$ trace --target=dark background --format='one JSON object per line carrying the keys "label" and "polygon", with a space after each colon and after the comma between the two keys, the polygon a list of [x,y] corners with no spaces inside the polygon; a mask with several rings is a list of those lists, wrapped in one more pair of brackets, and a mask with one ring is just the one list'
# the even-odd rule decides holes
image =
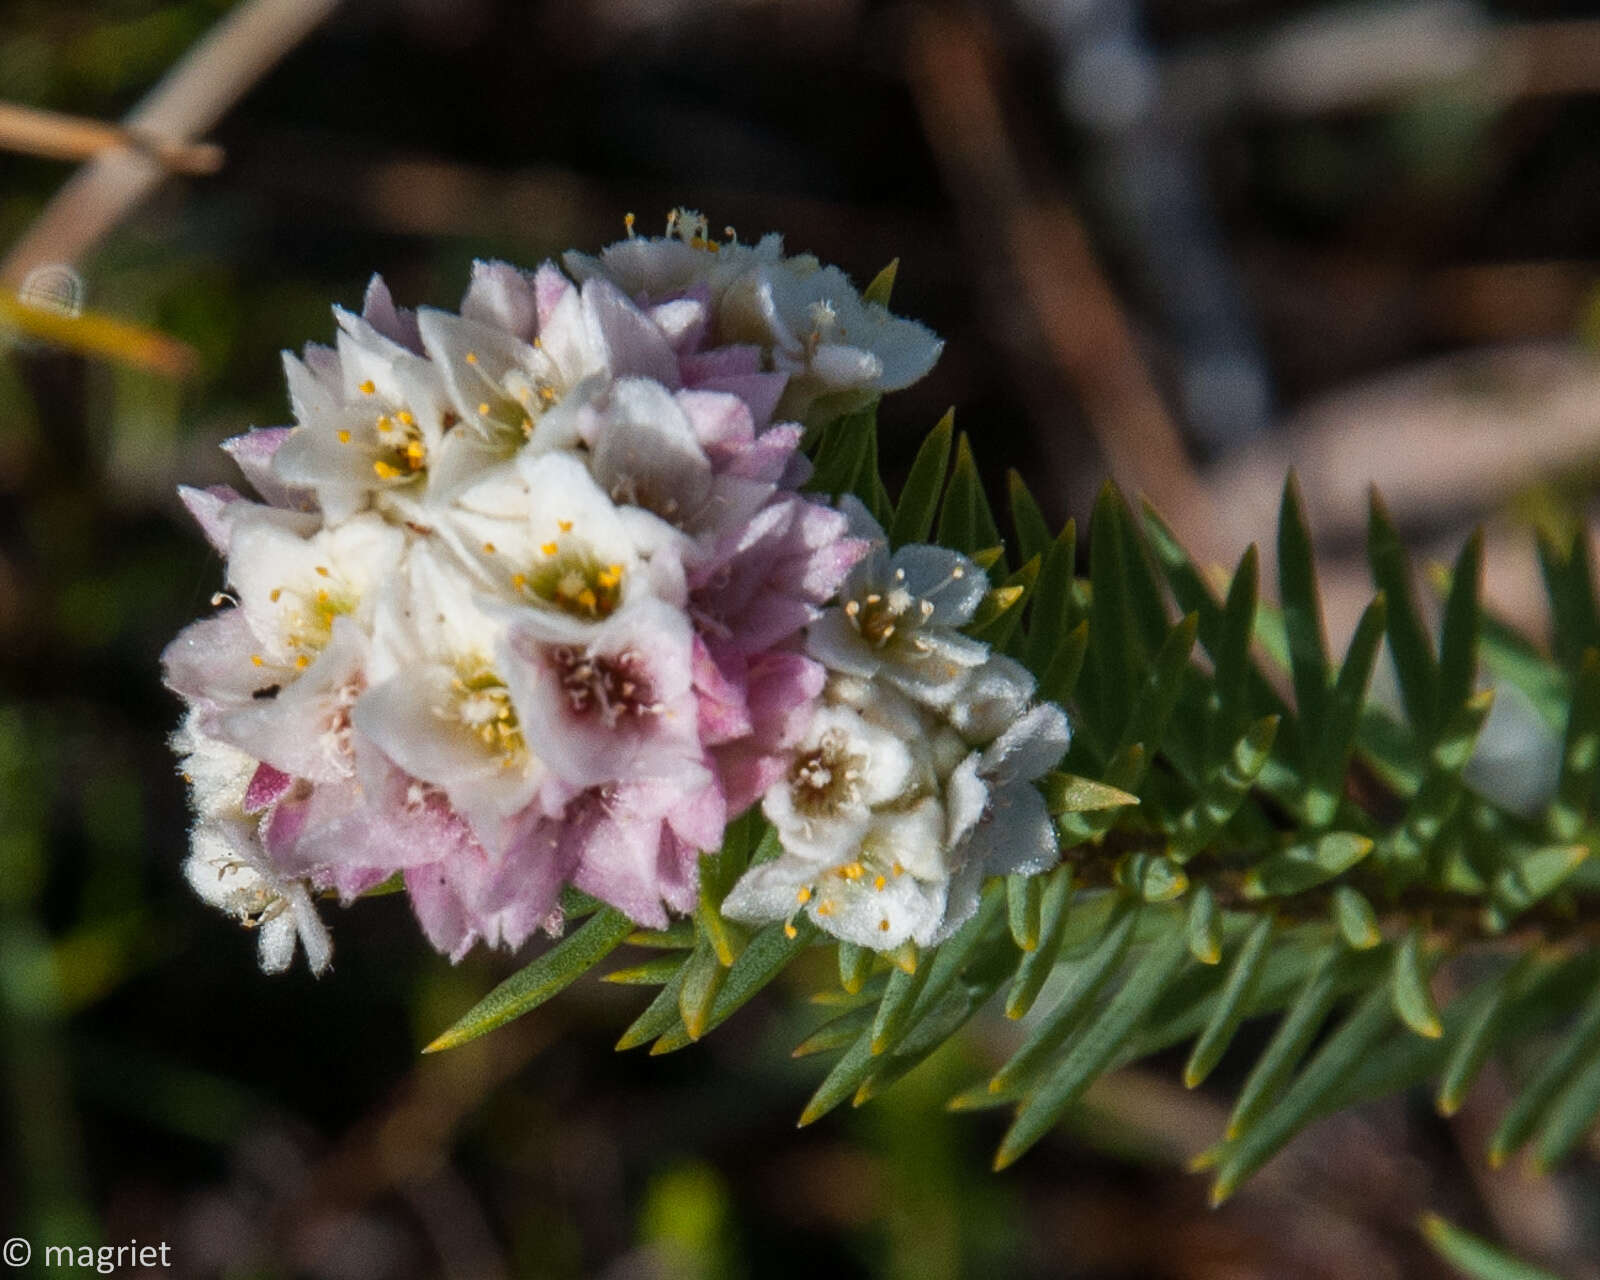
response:
{"label": "dark background", "polygon": [[[331,336],[330,302],[354,306],[375,269],[404,303],[455,304],[474,256],[523,262],[616,239],[630,210],[652,231],[681,203],[752,239],[771,229],[865,281],[898,256],[894,307],[937,328],[949,345],[930,378],[884,403],[880,419],[891,480],[947,405],[973,436],[997,503],[1015,466],[1054,518],[1083,514],[1105,475],[1152,497],[1192,546],[1221,561],[1265,537],[1285,467],[1298,464],[1323,546],[1334,644],[1366,585],[1357,539],[1366,484],[1376,480],[1424,557],[1450,555],[1472,522],[1488,525],[1490,598],[1513,622],[1540,633],[1531,537],[1583,518],[1599,459],[1600,25],[1579,2],[1327,6],[1273,0],[1036,0],[941,7],[848,0],[351,0],[265,74],[207,136],[227,153],[217,175],[169,180],[76,261],[90,308],[182,339],[198,358],[184,379],[4,336],[0,379],[0,1227],[42,1245],[168,1241],[178,1274],[238,1276],[758,1276],[1397,1277],[1445,1275],[1414,1232],[1417,1214],[1433,1208],[1574,1276],[1597,1274],[1594,1158],[1544,1182],[1480,1167],[1495,1079],[1447,1126],[1416,1097],[1321,1123],[1220,1212],[1181,1165],[1221,1132],[1224,1094],[1183,1092],[1168,1061],[1106,1081],[1071,1125],[1003,1176],[987,1172],[1000,1122],[941,1109],[1019,1034],[996,1015],[872,1105],[796,1133],[792,1122],[822,1069],[788,1052],[826,1013],[803,1003],[807,974],[694,1049],[666,1059],[610,1052],[646,993],[590,982],[486,1041],[428,1060],[417,1049],[516,964],[481,953],[455,968],[428,950],[397,896],[336,913],[337,966],[325,979],[255,972],[253,939],[191,897],[181,880],[185,801],[164,742],[179,709],[158,683],[159,649],[221,587],[219,563],[181,516],[173,486],[231,480],[218,440],[287,417],[277,352]],[[218,0],[7,0],[0,8],[0,99],[108,120],[122,116],[230,7]],[[0,251],[19,242],[72,170],[66,163],[0,153]]]}

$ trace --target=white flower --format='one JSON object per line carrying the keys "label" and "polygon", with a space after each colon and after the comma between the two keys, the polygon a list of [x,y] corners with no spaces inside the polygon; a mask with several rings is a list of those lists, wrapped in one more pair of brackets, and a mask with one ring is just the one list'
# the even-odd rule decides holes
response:
{"label": "white flower", "polygon": [[510,820],[533,804],[550,781],[550,772],[526,735],[506,677],[505,624],[479,607],[473,587],[452,557],[426,545],[413,549],[394,591],[386,594],[378,619],[368,689],[355,701],[353,726],[410,775],[440,788],[492,853],[504,848],[515,833]]}
{"label": "white flower", "polygon": [[184,865],[185,878],[203,900],[259,931],[259,959],[264,972],[280,972],[290,965],[298,938],[313,973],[321,974],[331,961],[332,943],[303,883],[278,876],[268,862],[257,839],[255,819],[244,811],[245,799],[259,763],[248,755],[205,734],[198,725],[199,713],[191,711],[172,739],[181,772],[188,783],[198,819],[191,835],[191,852]]}
{"label": "white flower", "polygon": [[776,828],[787,851],[822,862],[847,860],[864,838],[873,821],[873,809],[903,795],[912,783],[914,763],[908,743],[891,731],[874,724],[850,707],[836,706],[819,709],[809,731],[797,746],[789,771],[763,798],[763,811]]}
{"label": "white flower", "polygon": [[1038,874],[1052,866],[1060,855],[1055,830],[1042,797],[1033,783],[1058,764],[1070,743],[1070,729],[1063,710],[1047,702],[1033,708],[982,751],[970,754],[952,774],[949,785],[951,828],[949,834],[957,861],[963,866],[978,866],[982,875]]}
{"label": "white flower", "polygon": [[989,584],[982,570],[962,554],[935,546],[909,545],[889,555],[886,536],[859,501],[850,496],[840,504],[850,521],[853,535],[871,540],[874,549],[852,569],[839,593],[839,604],[827,610],[807,629],[807,652],[832,670],[859,677],[880,679],[927,706],[948,706],[989,654],[988,646],[956,630],[971,619]]}

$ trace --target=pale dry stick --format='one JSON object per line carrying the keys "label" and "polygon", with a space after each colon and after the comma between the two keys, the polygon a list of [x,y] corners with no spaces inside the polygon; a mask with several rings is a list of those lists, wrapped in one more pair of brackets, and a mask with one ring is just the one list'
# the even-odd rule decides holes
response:
{"label": "pale dry stick", "polygon": [[223,150],[214,144],[169,140],[129,127],[8,102],[0,102],[0,149],[48,159],[82,162],[112,151],[127,150],[148,154],[170,172],[188,175],[203,175],[216,172],[223,162]]}
{"label": "pale dry stick", "polygon": [[962,15],[929,11],[917,16],[910,43],[911,81],[925,127],[957,204],[966,206],[967,222],[1002,236],[1022,299],[1032,313],[1058,372],[1082,405],[1110,473],[1127,492],[1145,495],[1167,518],[1186,545],[1206,560],[1232,550],[1222,539],[1212,500],[1187,456],[1179,433],[1139,352],[1130,325],[1096,259],[1082,221],[1064,197],[1032,194],[1003,119],[994,61],[980,26]]}
{"label": "pale dry stick", "polygon": [[[189,51],[123,122],[126,129],[166,144],[180,144],[210,129],[249,88],[332,12],[339,0],[244,0]],[[66,183],[29,230],[0,263],[0,282],[15,289],[34,267],[53,263],[76,263],[168,173],[159,159],[145,152],[121,149],[99,154]]]}

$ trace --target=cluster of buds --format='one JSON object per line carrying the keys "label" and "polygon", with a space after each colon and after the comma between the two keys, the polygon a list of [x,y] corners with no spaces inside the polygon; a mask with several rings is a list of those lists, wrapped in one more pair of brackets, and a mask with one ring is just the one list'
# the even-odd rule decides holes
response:
{"label": "cluster of buds", "polygon": [[[922,377],[940,352],[928,330],[862,299],[843,273],[763,241],[712,240],[698,215],[678,213],[662,238],[637,237],[527,273],[503,263],[478,263],[459,312],[400,309],[376,278],[359,315],[337,309],[337,343],[284,357],[295,425],[254,430],[224,445],[256,492],[182,490],[183,500],[227,565],[220,611],[185,628],[164,653],[166,680],[188,707],[175,743],[197,812],[186,875],[203,898],[259,929],[263,967],[285,968],[299,943],[315,971],[332,955],[314,900],[402,884],[428,940],[456,959],[480,942],[516,948],[538,928],[559,929],[561,888],[571,884],[650,927],[694,906],[699,853],[720,846],[728,821],[759,801],[779,828],[786,852],[739,885],[728,907],[764,919],[782,880],[787,916],[801,892],[824,927],[878,947],[935,939],[960,920],[983,874],[1042,867],[1055,858],[1032,827],[1039,798],[1026,781],[1060,757],[1066,730],[1058,710],[1025,712],[1032,680],[959,632],[984,590],[976,565],[933,547],[888,552],[870,516],[807,496],[803,430]],[[854,904],[863,885],[877,915]]]}

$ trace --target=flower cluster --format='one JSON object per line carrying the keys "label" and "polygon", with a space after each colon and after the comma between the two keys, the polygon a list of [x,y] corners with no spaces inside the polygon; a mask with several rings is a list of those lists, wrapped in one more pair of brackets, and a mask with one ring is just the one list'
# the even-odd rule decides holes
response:
{"label": "flower cluster", "polygon": [[748,871],[722,905],[731,918],[753,921],[788,919],[802,910],[822,929],[848,942],[877,949],[937,944],[973,915],[983,880],[991,875],[1040,873],[1058,859],[1056,834],[1034,781],[1059,762],[1069,742],[1067,718],[1054,704],[1030,705],[1036,682],[1024,667],[963,633],[988,588],[984,572],[964,555],[935,546],[907,545],[890,555],[883,530],[857,500],[843,501],[855,535],[872,548],[844,580],[836,603],[808,628],[807,652],[829,671],[822,701],[785,774],[764,796],[763,810],[778,832],[783,854]]}
{"label": "flower cluster", "polygon": [[504,263],[478,263],[459,312],[401,309],[375,278],[360,315],[336,309],[338,340],[284,358],[295,425],[252,431],[224,445],[256,492],[182,490],[184,501],[228,567],[222,609],[182,631],[163,655],[167,682],[188,707],[175,743],[197,812],[186,875],[202,898],[259,928],[263,968],[285,968],[299,943],[318,972],[332,953],[313,901],[401,883],[430,942],[456,959],[480,941],[510,947],[560,922],[559,891],[570,883],[651,927],[694,905],[699,852],[719,847],[728,821],[759,800],[780,831],[786,852],[739,884],[728,907],[754,919],[791,914],[798,897],[832,931],[877,946],[936,939],[969,911],[982,875],[1046,866],[1056,851],[1030,780],[1062,754],[1066,724],[1054,707],[1025,711],[1033,683],[1019,667],[959,633],[985,590],[976,565],[933,547],[888,554],[870,516],[806,496],[802,431],[922,376],[940,351],[929,331],[862,300],[846,277],[767,238],[753,245],[709,239],[703,218],[675,213],[663,238],[636,237],[526,273]]}

